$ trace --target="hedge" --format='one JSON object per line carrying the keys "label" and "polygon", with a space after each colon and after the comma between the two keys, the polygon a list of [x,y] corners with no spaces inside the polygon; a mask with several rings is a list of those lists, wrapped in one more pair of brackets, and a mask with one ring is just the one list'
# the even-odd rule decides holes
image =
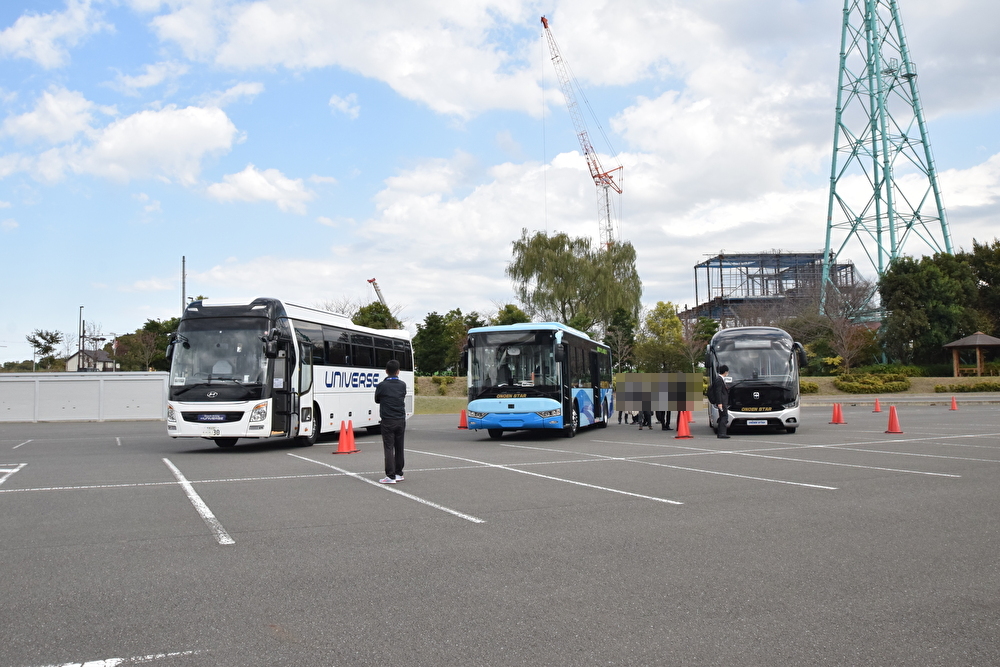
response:
{"label": "hedge", "polygon": [[907,391],[910,387],[910,381],[904,374],[855,374],[851,373],[842,375],[834,379],[833,383],[836,388],[847,393],[860,394],[889,393]]}
{"label": "hedge", "polygon": [[819,392],[819,386],[817,383],[806,381],[800,381],[800,392],[804,394],[813,394]]}
{"label": "hedge", "polygon": [[935,385],[935,392],[940,393],[980,392],[1000,391],[1000,382],[987,381],[971,384],[962,384],[940,385]]}

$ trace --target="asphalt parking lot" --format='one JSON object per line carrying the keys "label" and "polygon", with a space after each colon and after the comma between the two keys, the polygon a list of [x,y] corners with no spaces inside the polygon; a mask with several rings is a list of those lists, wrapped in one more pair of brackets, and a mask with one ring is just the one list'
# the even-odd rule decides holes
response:
{"label": "asphalt parking lot", "polygon": [[844,406],[845,424],[832,425],[829,407],[806,408],[797,433],[736,433],[729,441],[714,438],[703,412],[695,414],[691,440],[622,424],[583,431],[573,440],[519,432],[494,442],[485,433],[458,430],[456,415],[415,416],[408,425],[406,481],[382,487],[381,438],[357,433],[358,454],[334,455],[336,440],[305,449],[282,441],[220,449],[208,441],[172,441],[161,422],[4,424],[0,429],[0,547],[3,560],[0,666],[29,667],[52,665],[491,665],[1000,665],[1000,405],[900,406],[901,434],[886,434],[889,404],[878,415],[868,405]]}

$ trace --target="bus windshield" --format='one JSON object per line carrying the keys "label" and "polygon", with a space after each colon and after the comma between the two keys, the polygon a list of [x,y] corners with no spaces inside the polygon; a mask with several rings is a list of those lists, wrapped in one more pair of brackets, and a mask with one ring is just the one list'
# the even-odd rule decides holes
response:
{"label": "bus windshield", "polygon": [[470,399],[502,393],[516,387],[523,393],[529,393],[533,395],[558,393],[559,377],[555,361],[551,336],[547,332],[517,331],[513,332],[479,333],[471,335],[470,362]]}
{"label": "bus windshield", "polygon": [[268,319],[261,317],[224,317],[224,318],[183,319],[176,335],[169,381],[171,398],[179,398],[192,388],[209,385],[217,388],[217,396],[230,400],[260,398],[267,373],[267,360],[263,353],[261,338],[267,331]]}
{"label": "bus windshield", "polygon": [[790,338],[764,337],[756,338],[744,337],[716,341],[715,350],[719,365],[727,365],[729,369],[729,376],[733,378],[732,383],[762,381],[771,384],[788,384],[795,380],[795,367],[792,361],[792,342]]}

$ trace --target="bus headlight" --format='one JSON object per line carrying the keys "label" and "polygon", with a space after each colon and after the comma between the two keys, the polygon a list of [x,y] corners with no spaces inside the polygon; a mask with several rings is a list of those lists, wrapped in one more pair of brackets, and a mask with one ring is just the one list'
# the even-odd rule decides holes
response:
{"label": "bus headlight", "polygon": [[558,416],[562,415],[561,408],[552,410],[536,412],[537,415],[543,418]]}
{"label": "bus headlight", "polygon": [[473,418],[480,419],[485,418],[488,413],[482,412],[477,412],[469,410],[467,412],[467,416]]}
{"label": "bus headlight", "polygon": [[784,404],[783,403],[783,408],[788,409],[797,407],[799,403],[798,399],[797,399],[792,402]]}
{"label": "bus headlight", "polygon": [[250,422],[260,422],[264,421],[267,417],[267,403],[261,403],[253,407],[250,419]]}
{"label": "bus headlight", "polygon": [[166,418],[168,422],[176,422],[176,414],[175,410],[172,405],[168,404],[167,409],[167,416]]}

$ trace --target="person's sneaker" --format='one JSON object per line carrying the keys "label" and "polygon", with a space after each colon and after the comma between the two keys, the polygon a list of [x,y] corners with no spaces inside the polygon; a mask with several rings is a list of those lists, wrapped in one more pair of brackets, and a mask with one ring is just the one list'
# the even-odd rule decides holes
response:
{"label": "person's sneaker", "polygon": [[728,435],[718,435],[717,437],[721,439],[728,439],[731,437]]}
{"label": "person's sneaker", "polygon": [[385,477],[381,479],[380,478],[379,483],[384,484],[394,484],[396,483],[396,479],[392,477]]}
{"label": "person's sneaker", "polygon": [[395,477],[395,481],[398,482],[405,480],[403,475],[396,475]]}

